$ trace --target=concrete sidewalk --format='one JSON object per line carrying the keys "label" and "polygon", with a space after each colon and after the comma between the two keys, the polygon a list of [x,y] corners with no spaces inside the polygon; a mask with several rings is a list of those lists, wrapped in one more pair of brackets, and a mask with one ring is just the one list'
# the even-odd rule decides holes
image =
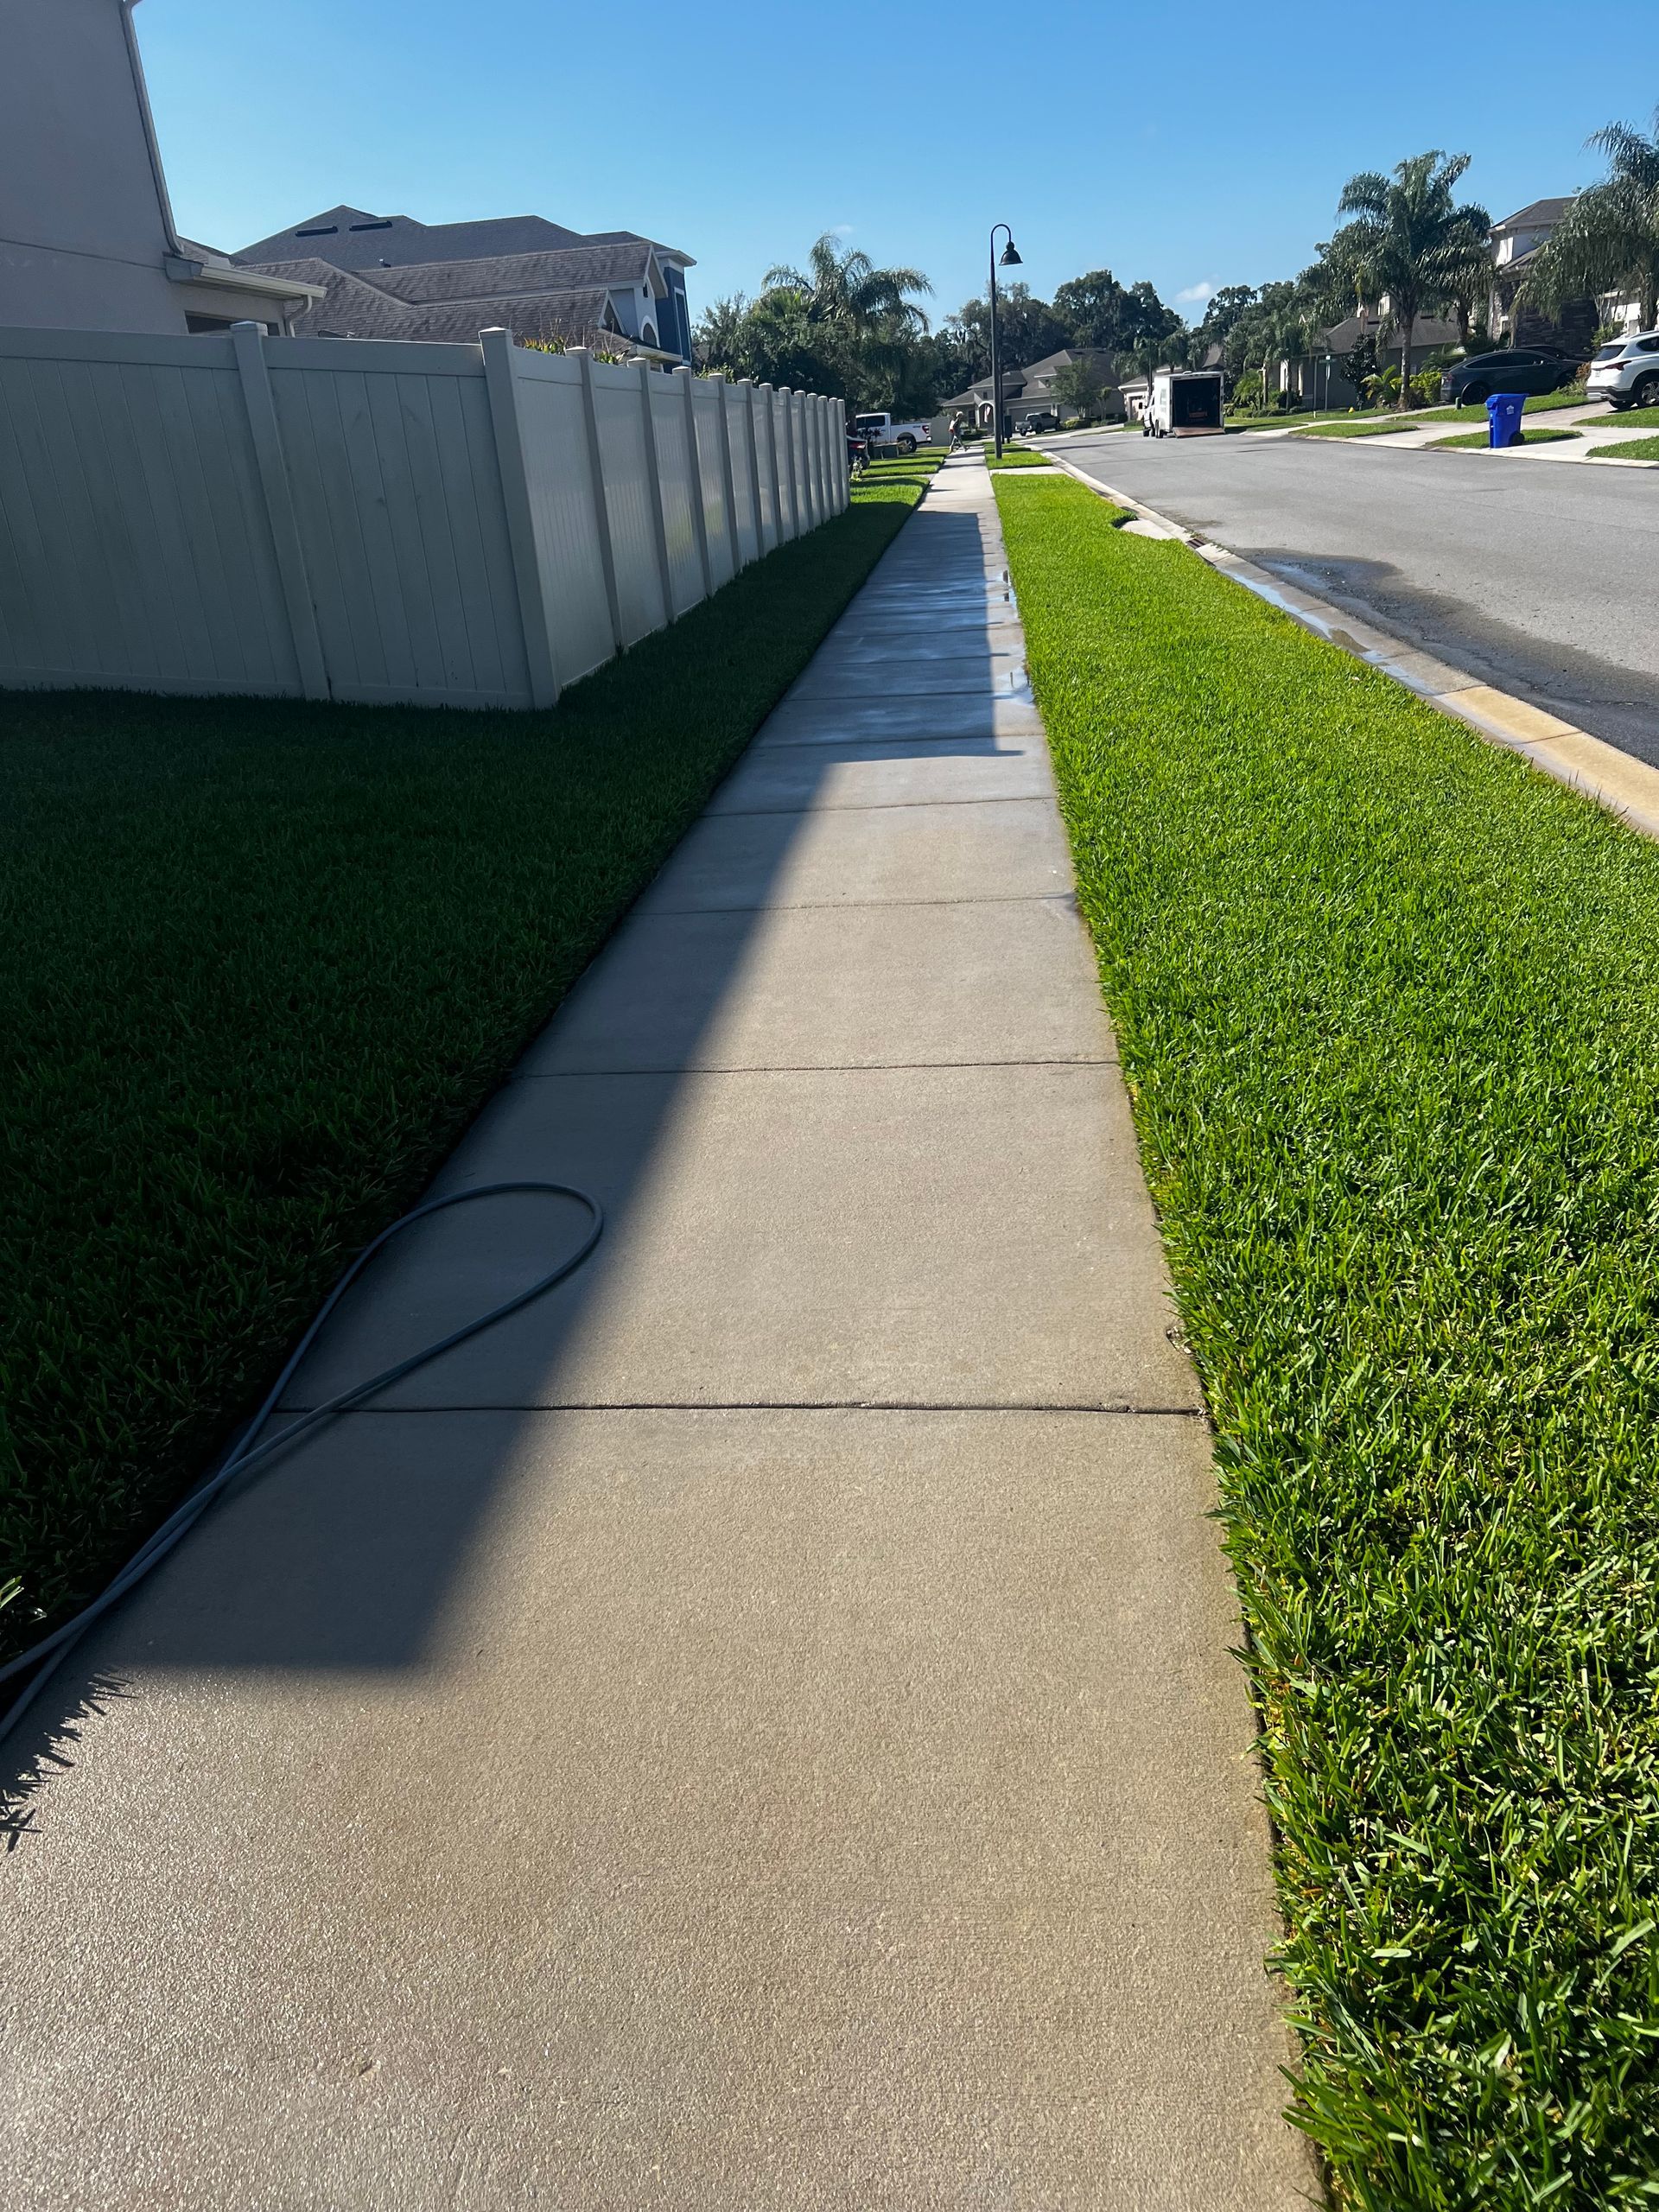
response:
{"label": "concrete sidewalk", "polygon": [[[95,2211],[545,2206],[578,2212],[1284,2212],[1317,2193],[1312,2162],[1280,2116],[1290,2049],[1262,1961],[1277,1933],[1234,1603],[1212,1523],[1210,1458],[1071,877],[984,467],[953,462],[714,803],[440,1180],[554,1178],[594,1189],[612,1217],[597,1262],[550,1297],[431,1365],[234,1497],[80,1655],[86,1717],[6,1872],[3,2028],[10,2203]],[[383,1364],[537,1273],[575,1225],[556,1201],[497,1201],[442,1217],[367,1277],[302,1381],[303,1399]]]}

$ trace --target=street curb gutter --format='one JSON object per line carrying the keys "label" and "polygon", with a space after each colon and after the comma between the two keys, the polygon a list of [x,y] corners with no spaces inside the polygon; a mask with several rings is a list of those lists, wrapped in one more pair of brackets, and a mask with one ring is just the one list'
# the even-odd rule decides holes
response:
{"label": "street curb gutter", "polygon": [[1165,517],[1125,493],[1104,486],[1054,452],[1057,465],[1096,495],[1133,511],[1140,521],[1125,526],[1139,535],[1179,540],[1215,569],[1290,616],[1311,632],[1394,678],[1420,697],[1492,742],[1520,753],[1542,772],[1589,798],[1644,836],[1659,840],[1659,770],[1565,721],[1491,686],[1349,614]]}

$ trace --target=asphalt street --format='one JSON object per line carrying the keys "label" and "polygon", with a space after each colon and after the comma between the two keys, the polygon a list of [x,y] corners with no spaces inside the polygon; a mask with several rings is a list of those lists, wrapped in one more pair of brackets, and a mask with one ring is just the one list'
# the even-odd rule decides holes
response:
{"label": "asphalt street", "polygon": [[1475,675],[1659,766],[1659,472],[1524,461],[1477,454],[1367,450],[1364,444],[1244,435],[1156,441],[1119,432],[1062,445],[1066,459],[1090,476]]}

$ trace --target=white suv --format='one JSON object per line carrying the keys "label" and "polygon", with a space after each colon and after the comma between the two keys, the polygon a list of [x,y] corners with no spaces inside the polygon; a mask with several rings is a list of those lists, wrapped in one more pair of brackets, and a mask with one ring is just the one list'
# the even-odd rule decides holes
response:
{"label": "white suv", "polygon": [[1644,407],[1659,404],[1659,331],[1633,334],[1605,345],[1594,353],[1587,380],[1586,396],[1608,399],[1615,410],[1623,411],[1633,406]]}

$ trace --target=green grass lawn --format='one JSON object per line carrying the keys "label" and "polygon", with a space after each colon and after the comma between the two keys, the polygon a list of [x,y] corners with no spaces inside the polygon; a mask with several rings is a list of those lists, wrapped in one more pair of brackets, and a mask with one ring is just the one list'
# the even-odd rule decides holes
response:
{"label": "green grass lawn", "polygon": [[1659,436],[1592,447],[1589,457],[1592,458],[1646,461],[1659,459]]}
{"label": "green grass lawn", "polygon": [[[1569,391],[1544,395],[1527,396],[1522,411],[1529,415],[1557,411],[1565,408],[1584,406],[1586,403],[1586,393],[1576,386]],[[1485,404],[1476,406],[1446,406],[1423,411],[1414,416],[1415,421],[1427,423],[1450,422],[1478,423],[1486,421]]]}
{"label": "green grass lawn", "polygon": [[985,451],[986,465],[993,470],[1052,467],[1053,463],[1046,454],[1005,444],[1003,454],[1000,461],[995,458],[992,448],[988,445]]}
{"label": "green grass lawn", "polygon": [[1362,438],[1392,435],[1415,429],[1423,417],[1408,415],[1398,417],[1362,421],[1334,420],[1299,430],[1295,435],[1313,437],[1336,438]]}
{"label": "green grass lawn", "polygon": [[[1490,444],[1490,427],[1432,441],[1430,450],[1487,448]],[[1527,429],[1524,434],[1526,444],[1529,446],[1576,438],[1580,435],[1578,429],[1571,428],[1539,427]]]}
{"label": "green grass lawn", "polygon": [[1330,2159],[1341,2204],[1370,2212],[1552,2212],[1652,2202],[1659,2156],[1659,849],[1247,594],[1181,546],[1122,536],[1111,510],[1077,483],[1011,480],[997,494],[1079,877],[1183,1315],[1215,1421],[1225,1531],[1246,1614],[1303,2067],[1294,2111]]}
{"label": "green grass lawn", "polygon": [[1589,429],[1628,429],[1645,427],[1659,428],[1659,404],[1638,409],[1634,407],[1621,413],[1607,408],[1603,413],[1580,427]]}
{"label": "green grass lawn", "polygon": [[1248,431],[1300,429],[1332,422],[1342,423],[1357,422],[1359,418],[1350,410],[1333,410],[1286,413],[1274,411],[1224,416],[1224,426],[1227,430]]}
{"label": "green grass lawn", "polygon": [[257,1396],[346,1258],[410,1201],[675,842],[892,539],[939,461],[929,454],[878,463],[854,487],[851,511],[746,570],[715,598],[578,685],[550,714],[475,713],[81,692],[0,697],[0,891],[7,955],[0,968],[0,1115],[9,1177],[0,1238],[6,1313],[0,1380],[0,1584],[20,1576],[23,1592],[0,1619],[14,1650],[92,1590],[181,1492]]}

